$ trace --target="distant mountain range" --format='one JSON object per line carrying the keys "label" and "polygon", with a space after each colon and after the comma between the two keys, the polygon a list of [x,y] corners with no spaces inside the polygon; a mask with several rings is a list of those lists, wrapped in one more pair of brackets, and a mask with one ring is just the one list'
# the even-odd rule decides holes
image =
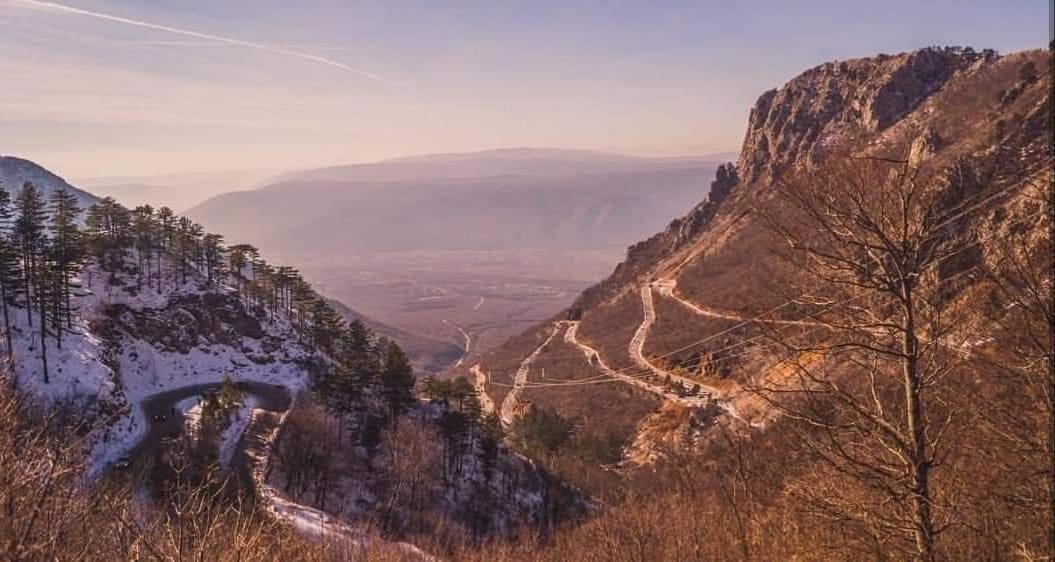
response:
{"label": "distant mountain range", "polygon": [[75,183],[101,196],[109,196],[130,207],[146,204],[156,207],[167,206],[179,213],[218,194],[259,187],[278,174],[277,170],[242,170],[230,171],[174,173],[146,176],[120,176],[85,178],[76,179]]}
{"label": "distant mountain range", "polygon": [[256,240],[264,249],[285,253],[370,252],[437,250],[576,249],[623,246],[657,229],[707,195],[707,183],[723,157],[650,159],[598,152],[545,149],[506,149],[464,154],[439,154],[303,171],[282,176],[276,182],[261,189],[219,195],[189,210],[187,214],[209,228],[235,237]]}
{"label": "distant mountain range", "polygon": [[372,163],[327,167],[284,174],[276,178],[276,183],[320,181],[394,181],[511,176],[552,177],[580,174],[638,171],[657,168],[692,167],[737,159],[737,153],[720,153],[696,157],[645,158],[597,151],[542,148],[507,148],[465,153],[438,153],[395,158]]}

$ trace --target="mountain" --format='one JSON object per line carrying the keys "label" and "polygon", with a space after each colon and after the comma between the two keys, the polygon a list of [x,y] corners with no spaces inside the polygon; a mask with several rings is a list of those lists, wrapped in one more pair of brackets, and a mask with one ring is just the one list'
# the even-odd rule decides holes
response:
{"label": "mountain", "polygon": [[241,170],[230,171],[174,173],[146,176],[126,176],[79,178],[74,182],[98,195],[114,197],[118,202],[130,207],[147,204],[157,208],[167,206],[178,212],[183,212],[189,208],[221,193],[259,187],[278,172],[271,170]]}
{"label": "mountain", "polygon": [[419,155],[397,158],[371,163],[330,167],[287,174],[279,177],[276,183],[291,181],[338,181],[347,182],[424,180],[491,177],[512,175],[521,176],[563,176],[587,173],[607,173],[648,169],[658,165],[681,164],[687,167],[697,167],[706,163],[713,164],[735,158],[736,154],[726,153],[696,157],[668,158],[646,158],[596,151],[540,148],[510,148],[467,153],[450,153]]}
{"label": "mountain", "polygon": [[705,178],[711,175],[718,162],[646,159],[601,153],[527,149],[512,149],[469,154],[435,155],[310,171],[289,175],[262,189],[220,195],[190,210],[188,214],[208,227],[241,237],[252,235],[266,249],[281,253],[386,252],[402,251],[548,249],[578,249],[620,246],[665,224],[673,214],[705,194]]}
{"label": "mountain", "polygon": [[[434,372],[455,361],[460,354],[460,349],[453,345],[394,328],[360,314],[335,301],[334,306],[339,308],[342,314],[351,320],[356,319],[362,320],[379,333],[387,337],[404,343],[416,367],[426,372]],[[71,185],[60,177],[31,161],[11,156],[2,156],[0,160],[0,184],[7,186],[20,186],[16,188],[8,187],[13,197],[25,182],[33,182],[44,194],[46,200],[54,190],[62,188],[75,195],[82,211],[101,200],[98,196]],[[128,191],[138,193],[131,200],[139,202],[148,194],[140,191],[144,186],[137,184],[127,184]],[[115,187],[110,185],[110,191],[106,195],[114,196]],[[198,178],[201,174],[189,174],[188,178]],[[127,203],[128,198],[122,199],[129,205],[141,203]],[[232,172],[226,175],[237,175],[241,177],[238,173]],[[168,189],[155,186],[156,189]]]}
{"label": "mountain", "polygon": [[[995,498],[1002,493],[1046,494],[1046,484],[1026,474],[1050,474],[1050,440],[1025,454],[1019,444],[1051,429],[1050,392],[1051,340],[1052,222],[1052,53],[1031,51],[1006,55],[961,48],[930,48],[906,53],[825,63],[760,96],[753,106],[737,164],[719,168],[707,197],[657,233],[629,247],[624,261],[562,313],[450,374],[474,379],[512,429],[525,416],[541,410],[571,421],[577,438],[552,463],[586,489],[631,486],[632,477],[610,481],[609,466],[647,467],[643,480],[670,470],[672,493],[632,504],[639,517],[657,517],[655,523],[634,523],[635,532],[707,537],[705,550],[687,556],[720,559],[735,551],[760,559],[873,557],[868,541],[893,541],[883,550],[925,559],[938,549],[951,559],[969,558],[980,537],[948,528],[937,543],[929,533],[935,518],[953,517],[974,530],[994,516],[1010,524],[987,532],[985,540],[1041,552],[1052,512]],[[589,532],[570,532],[565,546],[546,551],[554,560],[591,545]],[[787,535],[757,531],[778,519],[800,530]],[[601,519],[595,528],[622,528],[624,513]],[[825,543],[816,533],[836,524],[840,538]],[[732,526],[727,533],[697,522],[699,518]],[[679,488],[689,472],[699,475],[696,488]],[[672,539],[663,552],[682,552]]]}
{"label": "mountain", "polygon": [[42,191],[45,199],[49,199],[53,192],[60,189],[64,189],[75,196],[80,207],[84,209],[99,201],[99,197],[72,186],[60,177],[31,161],[12,156],[0,156],[0,183],[14,198],[26,182],[31,182]]}
{"label": "mountain", "polygon": [[[28,228],[3,225],[12,262],[35,264],[22,271],[6,266],[1,277],[4,367],[0,372],[0,471],[11,477],[45,483],[42,493],[8,495],[12,508],[21,512],[35,496],[35,509],[51,522],[46,532],[26,527],[21,544],[50,542],[48,558],[133,559],[139,547],[112,538],[122,533],[158,543],[153,552],[180,553],[190,548],[208,559],[228,559],[205,552],[247,553],[243,538],[268,543],[266,559],[295,543],[298,557],[326,548],[326,560],[337,550],[400,560],[434,560],[419,548],[398,540],[426,532],[438,536],[508,537],[529,528],[542,533],[589,510],[587,497],[504,446],[469,385],[430,384],[426,399],[414,393],[425,373],[415,373],[407,353],[389,338],[404,335],[383,326],[375,333],[363,317],[315,292],[296,271],[247,256],[176,217],[172,223],[109,203],[94,209],[107,228],[71,233],[49,229],[52,209]],[[39,181],[43,189],[71,188],[47,170],[23,160],[7,159],[6,177]],[[205,526],[170,545],[162,538],[191,523]],[[60,260],[59,249],[83,240],[77,262]],[[88,521],[100,540],[66,539]],[[174,515],[169,508],[187,498],[198,507]],[[135,510],[144,527],[111,515]],[[243,519],[247,506],[252,506],[252,519]],[[18,215],[13,224],[31,223]]]}

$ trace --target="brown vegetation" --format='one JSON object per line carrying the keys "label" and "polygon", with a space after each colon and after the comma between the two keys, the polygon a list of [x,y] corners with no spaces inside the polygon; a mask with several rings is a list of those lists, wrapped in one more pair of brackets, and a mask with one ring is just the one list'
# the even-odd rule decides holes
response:
{"label": "brown vegetation", "polygon": [[406,555],[382,545],[364,546],[335,542],[312,542],[302,539],[288,526],[271,518],[248,498],[230,495],[215,472],[198,486],[183,480],[170,489],[165,504],[152,504],[135,493],[135,484],[127,478],[112,478],[105,482],[85,483],[80,444],[62,412],[42,410],[8,388],[6,379],[0,393],[0,505],[0,559],[24,561],[61,561],[135,560],[166,561],[187,560],[244,561],[297,560],[327,562],[339,560],[407,560]]}

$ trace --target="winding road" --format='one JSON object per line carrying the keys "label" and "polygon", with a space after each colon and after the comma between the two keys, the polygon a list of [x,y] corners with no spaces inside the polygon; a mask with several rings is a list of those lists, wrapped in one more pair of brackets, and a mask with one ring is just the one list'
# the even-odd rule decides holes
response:
{"label": "winding road", "polygon": [[513,386],[504,398],[501,405],[500,414],[500,418],[504,426],[511,425],[515,416],[515,411],[519,393],[523,386],[526,384],[528,375],[532,364],[541,352],[552,340],[560,330],[561,326],[560,322],[553,324],[551,332],[544,342],[522,361],[514,377]]}
{"label": "winding road", "polygon": [[660,376],[666,377],[687,387],[698,386],[710,396],[715,398],[716,404],[733,418],[747,423],[731,403],[726,399],[721,398],[723,393],[716,388],[672,372],[652,363],[644,354],[644,345],[655,322],[656,316],[652,291],[653,283],[645,283],[640,288],[644,317],[642,322],[632,339],[628,349],[632,359],[639,367],[650,370]]}
{"label": "winding road", "polygon": [[707,394],[716,396],[721,393],[715,388],[667,370],[651,362],[644,354],[644,346],[656,319],[653,297],[650,284],[644,284],[640,290],[644,317],[629,344],[628,350],[632,359],[640,368],[649,370],[661,377],[669,377],[673,381],[680,383],[688,388],[698,386]]}
{"label": "winding road", "polygon": [[706,396],[683,397],[658,386],[650,384],[640,379],[619,372],[613,369],[606,364],[596,349],[578,340],[577,333],[580,323],[576,321],[567,321],[568,325],[565,335],[566,342],[579,348],[584,354],[588,363],[596,367],[604,374],[620,381],[642,389],[657,395],[665,399],[692,407],[700,407],[706,405],[710,398]]}
{"label": "winding road", "polygon": [[[148,425],[147,432],[137,445],[128,454],[129,459],[137,463],[153,457],[162,445],[165,438],[180,434],[184,430],[185,416],[177,406],[181,401],[215,391],[221,387],[221,383],[206,383],[186,386],[158,393],[146,398],[141,404]],[[238,388],[256,399],[257,409],[274,412],[283,412],[289,408],[291,397],[289,392],[284,386],[250,381],[237,382]],[[241,436],[233,458],[243,459],[244,440]],[[248,470],[239,462],[238,469],[244,483]]]}
{"label": "winding road", "polygon": [[477,364],[470,369],[470,372],[473,376],[473,384],[476,389],[481,406],[483,410],[486,414],[492,414],[495,410],[495,406],[493,401],[490,396],[486,393],[486,387],[488,380],[488,376],[482,370],[481,365]]}
{"label": "winding road", "polygon": [[677,284],[677,278],[664,278],[651,283],[661,295],[675,300],[698,315],[718,319],[742,322],[751,321],[768,324],[781,325],[812,326],[816,327],[825,326],[821,323],[801,320],[763,319],[744,317],[743,315],[703,308],[679,295],[676,290]]}
{"label": "winding road", "polygon": [[471,336],[467,331],[460,326],[446,319],[445,318],[442,322],[456,328],[461,334],[465,340],[465,343],[462,355],[454,365],[454,367],[460,367],[469,354],[471,346]]}

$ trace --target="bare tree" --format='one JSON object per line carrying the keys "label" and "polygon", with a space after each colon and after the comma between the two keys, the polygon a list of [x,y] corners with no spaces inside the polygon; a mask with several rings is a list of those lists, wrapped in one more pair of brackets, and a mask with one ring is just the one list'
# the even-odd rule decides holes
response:
{"label": "bare tree", "polygon": [[286,425],[275,451],[278,466],[284,478],[285,491],[299,499],[311,490],[315,504],[324,510],[339,456],[335,444],[340,444],[339,433],[339,421],[310,400],[298,400],[286,421]]}
{"label": "bare tree", "polygon": [[1055,196],[1049,173],[1029,183],[1023,196],[1002,223],[994,244],[994,265],[989,279],[996,285],[996,295],[991,304],[988,337],[983,340],[991,342],[989,360],[980,367],[997,373],[1013,391],[1008,399],[992,405],[978,423],[986,436],[985,443],[1004,442],[1005,446],[987,456],[987,460],[1010,477],[1011,490],[1000,494],[1006,501],[1027,512],[1019,517],[1046,523],[1046,541],[1019,548],[1039,550],[1038,557],[1055,546],[1055,394],[1055,290],[1052,283],[1055,266],[1055,242],[1052,230],[1055,225]]}
{"label": "bare tree", "polygon": [[408,419],[397,425],[391,426],[384,431],[381,438],[384,448],[383,461],[390,480],[388,484],[388,499],[382,516],[384,524],[389,527],[393,525],[396,511],[401,508],[408,511],[408,525],[413,529],[424,511],[428,508],[426,501],[429,488],[437,481],[442,469],[442,438],[436,430],[420,422]]}
{"label": "bare tree", "polygon": [[802,442],[839,479],[854,485],[820,490],[801,489],[821,517],[856,526],[873,537],[905,537],[919,560],[934,561],[936,536],[944,529],[932,482],[944,455],[945,438],[956,417],[956,408],[941,397],[940,386],[959,361],[950,347],[950,324],[944,316],[945,295],[939,288],[949,280],[949,264],[963,249],[959,238],[952,235],[957,207],[950,211],[938,177],[897,160],[846,159],[821,171],[787,177],[778,183],[774,197],[760,211],[766,225],[786,243],[783,255],[790,266],[794,310],[807,310],[816,329],[799,329],[795,335],[778,339],[794,370],[793,380],[760,384],[754,389],[791,419],[803,423]]}

